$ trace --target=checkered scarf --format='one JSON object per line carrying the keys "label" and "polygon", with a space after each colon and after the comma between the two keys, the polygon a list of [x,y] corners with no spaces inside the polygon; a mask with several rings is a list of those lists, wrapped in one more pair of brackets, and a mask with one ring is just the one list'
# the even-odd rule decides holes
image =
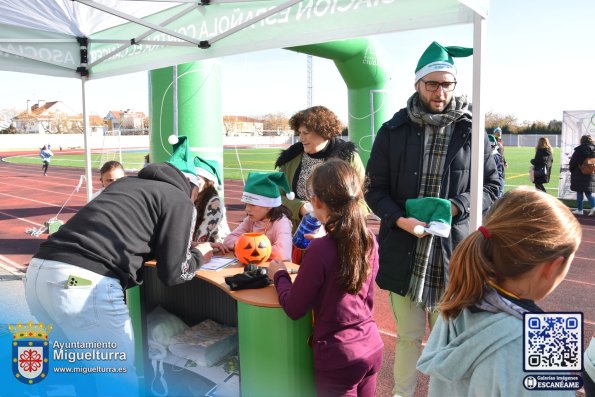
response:
{"label": "checkered scarf", "polygon": [[[421,185],[418,197],[440,197],[440,189],[448,147],[456,121],[463,115],[468,115],[466,96],[454,97],[443,113],[435,114],[427,112],[419,106],[417,92],[408,100],[407,109],[410,120],[422,126],[424,130],[424,149]],[[420,304],[429,312],[435,308],[444,291],[444,259],[441,244],[441,238],[429,235],[421,239],[418,239],[415,251],[412,272],[408,294],[412,301]]]}

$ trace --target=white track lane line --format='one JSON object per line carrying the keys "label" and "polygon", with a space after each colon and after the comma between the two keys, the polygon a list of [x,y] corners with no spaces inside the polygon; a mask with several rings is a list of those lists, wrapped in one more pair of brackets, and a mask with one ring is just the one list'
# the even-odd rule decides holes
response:
{"label": "white track lane line", "polygon": [[[63,192],[45,189],[37,188],[29,186],[26,186],[9,183],[0,182],[0,185],[5,185],[11,187],[11,191],[14,188],[19,188],[41,192],[47,193],[53,195],[53,196],[58,195],[62,195],[67,197],[70,196],[72,191],[68,192]],[[83,189],[81,186],[81,190],[77,193],[72,194],[72,197],[78,197],[83,199],[86,197]],[[74,188],[78,182],[73,186],[70,187],[74,190]],[[69,186],[67,185],[59,185],[62,186]],[[12,197],[17,197],[16,195]]]}
{"label": "white track lane line", "polygon": [[44,225],[22,218],[14,216],[10,214],[0,211],[0,214],[4,215],[13,219],[15,219],[28,223],[38,226],[43,227]]}
{"label": "white track lane line", "polygon": [[[59,208],[63,206],[59,205],[42,201],[26,198],[27,197],[16,196],[5,193],[0,192],[0,196],[6,196],[19,199],[33,202],[42,204]],[[79,210],[78,209],[70,207],[64,207],[64,209],[68,209],[76,212]],[[54,193],[56,192],[51,192]]]}
{"label": "white track lane line", "polygon": [[22,277],[22,272],[16,272],[15,269],[19,270],[26,271],[27,267],[17,263],[2,255],[0,255],[0,267],[14,275],[21,275]]}

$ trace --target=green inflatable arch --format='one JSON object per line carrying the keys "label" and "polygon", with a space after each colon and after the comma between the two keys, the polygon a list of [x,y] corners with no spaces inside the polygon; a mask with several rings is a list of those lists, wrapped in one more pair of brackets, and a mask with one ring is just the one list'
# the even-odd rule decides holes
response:
{"label": "green inflatable arch", "polygon": [[[177,130],[180,135],[187,135],[193,152],[206,158],[218,160],[221,166],[223,161],[222,111],[221,106],[220,68],[217,60],[206,60],[177,66],[177,84],[174,84],[174,66],[150,71],[150,115],[151,119],[150,150],[151,161],[163,161],[169,158],[172,148],[167,142],[168,136],[175,132],[174,115],[177,114]],[[287,48],[289,50],[333,60],[348,89],[348,118],[349,138],[359,147],[362,160],[366,165],[375,134],[383,122],[387,121],[395,110],[392,101],[390,89],[386,87],[390,80],[386,67],[373,42],[366,38],[360,38]],[[176,86],[177,86],[177,112],[174,108]]]}
{"label": "green inflatable arch", "polygon": [[333,60],[348,89],[348,119],[349,139],[358,146],[360,155],[365,166],[367,162],[375,134],[383,123],[389,120],[395,111],[390,89],[385,88],[390,80],[389,75],[373,43],[368,38],[360,38],[287,48],[290,50]]}

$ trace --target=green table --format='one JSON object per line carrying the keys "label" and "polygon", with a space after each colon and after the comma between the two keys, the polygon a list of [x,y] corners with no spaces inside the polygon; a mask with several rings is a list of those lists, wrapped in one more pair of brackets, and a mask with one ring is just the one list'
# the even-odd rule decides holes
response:
{"label": "green table", "polygon": [[[306,341],[312,330],[311,314],[296,321],[290,319],[279,305],[274,285],[260,289],[231,291],[224,281],[225,276],[236,274],[244,270],[240,265],[231,266],[217,271],[201,270],[196,273],[197,278],[191,282],[172,287],[166,287],[157,279],[155,265],[146,267],[145,283],[140,287],[140,291],[129,290],[127,297],[137,343],[137,369],[148,368],[142,365],[147,347],[145,331],[146,325],[144,313],[156,304],[160,304],[190,324],[210,318],[222,323],[231,323],[238,326],[240,371],[240,388],[242,397],[292,396],[301,397],[315,396],[314,375],[312,352]],[[232,308],[234,319],[228,315],[217,318],[220,305]],[[138,370],[139,378],[144,379],[143,371]],[[183,313],[176,313],[175,308],[179,308]],[[288,263],[288,267],[296,266]]]}

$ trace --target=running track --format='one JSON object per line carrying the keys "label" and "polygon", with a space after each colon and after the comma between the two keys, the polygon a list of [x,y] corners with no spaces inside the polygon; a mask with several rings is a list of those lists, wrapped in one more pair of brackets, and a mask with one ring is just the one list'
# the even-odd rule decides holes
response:
{"label": "running track", "polygon": [[[27,233],[28,229],[42,227],[47,220],[57,215],[58,211],[64,206],[59,216],[59,220],[66,221],[85,204],[84,184],[78,193],[74,191],[83,170],[50,166],[47,178],[42,175],[41,166],[11,164],[1,161],[3,157],[32,153],[20,152],[0,154],[0,266],[9,271],[20,273],[26,270],[27,264],[41,242],[47,238],[47,234],[35,237]],[[595,224],[595,217],[584,216],[579,219],[583,227],[583,240],[569,273],[560,286],[546,299],[540,302],[540,306],[549,311],[584,311],[584,340],[587,344],[595,330]],[[377,397],[391,397],[393,363],[396,329],[389,306],[386,292],[377,288],[375,303],[375,318],[380,328],[385,345],[385,356],[378,382]],[[244,216],[240,200],[242,189],[241,181],[225,180],[225,196],[229,225],[232,230]],[[418,382],[418,389],[415,397],[426,396],[427,380],[423,375]],[[99,174],[94,172],[94,188],[98,188]],[[372,222],[372,228],[377,230],[378,222]],[[55,153],[58,156],[69,151]]]}

